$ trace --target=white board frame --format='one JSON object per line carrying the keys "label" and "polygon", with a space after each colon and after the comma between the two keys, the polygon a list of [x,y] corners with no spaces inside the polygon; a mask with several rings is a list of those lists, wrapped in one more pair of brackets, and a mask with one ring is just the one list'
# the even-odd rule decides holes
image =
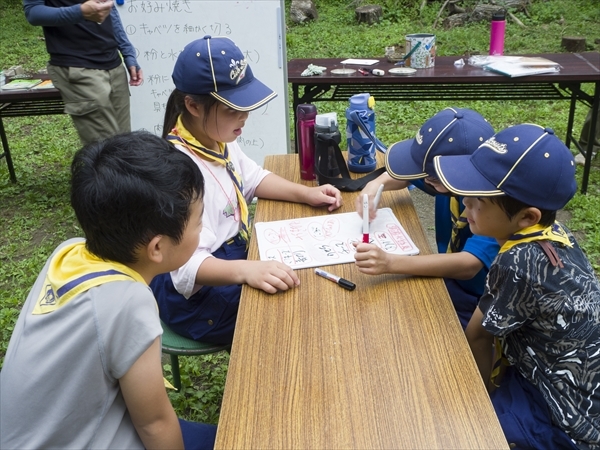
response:
{"label": "white board frame", "polygon": [[263,165],[265,155],[290,153],[290,141],[285,30],[284,0],[124,0],[124,4],[117,7],[127,34],[136,51],[138,60],[144,75],[143,86],[130,87],[132,130],[144,129],[157,135],[161,135],[166,102],[174,87],[171,76],[176,58],[186,44],[207,35],[228,37],[234,41],[246,56],[254,75],[278,94],[276,98],[264,106],[250,113],[242,134],[237,140],[244,152],[257,163]]}

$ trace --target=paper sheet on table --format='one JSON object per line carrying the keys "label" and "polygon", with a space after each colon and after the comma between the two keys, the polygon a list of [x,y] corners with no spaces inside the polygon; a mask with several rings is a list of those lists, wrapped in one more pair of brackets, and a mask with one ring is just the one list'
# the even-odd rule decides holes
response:
{"label": "paper sheet on table", "polygon": [[371,65],[375,64],[379,62],[379,60],[373,59],[347,59],[343,61],[341,61],[341,64],[362,65]]}
{"label": "paper sheet on table", "polygon": [[[353,243],[362,241],[362,218],[355,212],[267,222],[259,222],[254,225],[261,260],[273,260],[282,262],[295,269],[354,262],[355,249]],[[389,253],[401,255],[416,255],[419,251],[390,208],[382,208],[377,211],[377,218],[370,223],[370,243],[375,244]]]}

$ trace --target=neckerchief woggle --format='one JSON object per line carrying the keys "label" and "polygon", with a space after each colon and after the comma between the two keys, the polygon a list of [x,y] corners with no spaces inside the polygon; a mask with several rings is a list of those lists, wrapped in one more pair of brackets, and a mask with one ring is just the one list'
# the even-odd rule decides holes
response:
{"label": "neckerchief woggle", "polygon": [[450,210],[452,222],[452,228],[451,237],[448,246],[447,253],[455,253],[459,251],[460,239],[459,232],[469,224],[466,217],[466,210],[461,215],[460,210],[460,204],[458,198],[453,195],[450,199]]}
{"label": "neckerchief woggle", "polygon": [[[566,232],[558,222],[554,222],[551,226],[546,227],[542,225],[538,224],[521,230],[517,233],[511,236],[502,246],[499,253],[505,252],[517,245],[523,243],[541,241],[552,241],[569,247],[573,247]],[[490,379],[494,385],[498,386],[498,376],[500,375],[502,366],[509,364],[503,352],[502,345],[504,339],[495,337],[495,355]]]}
{"label": "neckerchief woggle", "polygon": [[221,153],[207,149],[186,129],[181,120],[181,115],[180,115],[175,126],[166,138],[173,143],[183,143],[190,150],[207,159],[218,163],[224,166],[235,188],[238,205],[240,209],[240,235],[247,243],[249,239],[248,226],[249,216],[247,203],[243,193],[244,192],[243,181],[241,177],[237,172],[233,164],[230,160],[228,150],[226,145],[222,143],[218,143],[221,150]]}

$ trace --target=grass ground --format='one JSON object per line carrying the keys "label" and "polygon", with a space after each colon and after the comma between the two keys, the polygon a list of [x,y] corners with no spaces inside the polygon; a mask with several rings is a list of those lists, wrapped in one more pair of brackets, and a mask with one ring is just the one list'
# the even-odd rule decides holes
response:
{"label": "grass ground", "polygon": [[[21,306],[40,269],[55,246],[66,238],[82,235],[69,204],[69,168],[71,157],[78,147],[78,138],[67,115],[6,119],[4,123],[9,137],[19,183],[10,184],[5,162],[0,159],[0,366]],[[317,2],[320,20],[302,25],[287,23],[287,58],[334,57],[365,57],[382,56],[385,46],[402,42],[404,35],[415,32],[433,32],[437,35],[438,55],[461,55],[465,53],[486,52],[489,38],[489,23],[475,23],[449,30],[431,29],[441,5],[440,1],[428,2],[423,10],[419,10],[420,0],[388,0],[379,3],[384,7],[384,19],[375,26],[356,25],[350,0],[325,0]],[[600,39],[600,11],[597,0],[532,0],[527,12],[514,12],[525,27],[508,22],[505,51],[512,54],[560,52],[561,36],[583,36],[587,38],[588,50],[599,50],[594,41]],[[181,358],[183,391],[172,394],[171,399],[180,415],[189,419],[217,423],[229,355],[218,354],[192,358]],[[47,59],[41,28],[28,25],[23,16],[19,0],[1,0],[0,5],[0,69],[19,64],[33,72],[45,66]],[[473,108],[483,114],[497,130],[516,123],[531,122],[554,128],[559,137],[565,138],[568,106],[566,102],[525,101],[511,102],[457,102],[453,106]],[[587,195],[577,194],[567,207],[571,217],[567,225],[581,235],[581,243],[596,270],[600,270],[600,166],[598,158],[594,161]],[[448,104],[441,102],[396,103],[380,102],[377,106],[378,137],[387,144],[412,137],[421,123]],[[321,103],[319,112],[337,111],[340,117],[345,107],[342,103]],[[585,115],[585,108],[578,108],[574,129],[577,136]],[[470,8],[477,2],[465,0],[461,4]],[[165,363],[165,375],[170,376],[170,366]],[[577,175],[581,179],[581,166]]]}

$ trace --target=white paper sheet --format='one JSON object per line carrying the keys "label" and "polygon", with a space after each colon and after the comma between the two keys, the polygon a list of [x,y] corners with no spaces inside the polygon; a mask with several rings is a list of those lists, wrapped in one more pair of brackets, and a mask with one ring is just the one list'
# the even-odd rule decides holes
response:
{"label": "white paper sheet", "polygon": [[[354,262],[354,242],[362,242],[362,218],[355,212],[267,222],[259,222],[254,225],[261,260],[273,260],[282,262],[295,269]],[[390,253],[401,255],[416,255],[419,251],[390,208],[382,208],[377,211],[377,218],[370,223],[370,242]]]}

